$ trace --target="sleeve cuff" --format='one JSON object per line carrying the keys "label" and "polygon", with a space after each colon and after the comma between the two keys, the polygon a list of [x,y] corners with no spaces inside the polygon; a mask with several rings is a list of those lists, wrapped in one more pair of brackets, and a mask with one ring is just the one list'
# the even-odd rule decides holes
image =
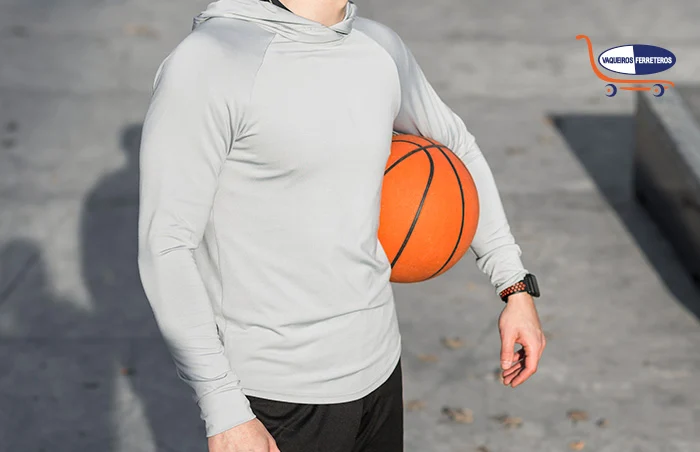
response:
{"label": "sleeve cuff", "polygon": [[501,283],[496,285],[496,293],[498,294],[509,287],[524,279],[525,275],[528,273],[526,270],[522,269],[513,274],[513,275]]}
{"label": "sleeve cuff", "polygon": [[521,252],[519,246],[515,244],[510,244],[494,250],[481,258],[477,259],[477,264],[481,270],[490,275],[490,279],[492,284],[495,288],[497,294],[507,288],[523,279],[528,272],[524,267],[520,258]]}
{"label": "sleeve cuff", "polygon": [[249,401],[240,388],[227,388],[222,391],[217,391],[207,394],[200,399],[198,403],[201,411],[201,418],[204,420],[206,428],[206,436],[210,437],[230,429],[253,419],[256,417],[251,408]]}

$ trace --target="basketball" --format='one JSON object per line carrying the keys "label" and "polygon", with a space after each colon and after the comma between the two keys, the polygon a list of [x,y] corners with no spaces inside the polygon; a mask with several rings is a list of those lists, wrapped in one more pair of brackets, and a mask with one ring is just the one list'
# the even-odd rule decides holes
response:
{"label": "basketball", "polygon": [[422,137],[403,134],[393,136],[391,153],[385,170],[382,191],[379,230],[379,240],[392,266],[391,281],[402,283],[420,282],[443,274],[458,262],[468,250],[477,228],[479,209],[478,196],[474,182],[464,163],[450,150],[436,141]]}

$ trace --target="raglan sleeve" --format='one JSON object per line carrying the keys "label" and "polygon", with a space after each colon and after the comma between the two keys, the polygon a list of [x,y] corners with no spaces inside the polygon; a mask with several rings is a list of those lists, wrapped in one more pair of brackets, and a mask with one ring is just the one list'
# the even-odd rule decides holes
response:
{"label": "raglan sleeve", "polygon": [[144,121],[140,153],[140,196],[138,265],[143,286],[159,328],[173,357],[179,377],[193,389],[209,437],[255,418],[237,376],[224,353],[211,302],[196,263],[193,253],[200,245],[211,213],[219,175],[235,136],[236,108],[217,88],[216,71],[208,70],[210,59],[207,55],[185,50],[170,55],[161,66],[156,76],[152,98]]}
{"label": "raglan sleeve", "polygon": [[468,130],[461,118],[450,109],[441,99],[426,78],[415,58],[403,42],[395,35],[390,53],[392,53],[398,68],[401,88],[401,106],[394,126],[396,131],[424,136],[434,139],[448,147],[463,161],[473,178],[477,189],[480,206],[480,215],[476,233],[470,248],[475,254],[478,268],[490,277],[491,282],[498,292],[521,280],[527,273],[521,261],[521,251],[512,234],[492,172],[474,137]]}

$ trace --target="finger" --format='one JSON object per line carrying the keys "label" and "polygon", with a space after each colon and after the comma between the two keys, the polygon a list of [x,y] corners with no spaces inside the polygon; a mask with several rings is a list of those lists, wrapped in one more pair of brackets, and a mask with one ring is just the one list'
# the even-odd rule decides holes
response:
{"label": "finger", "polygon": [[518,370],[520,371],[515,372],[504,379],[503,383],[507,386],[511,385],[512,381],[522,372],[522,369]]}
{"label": "finger", "polygon": [[519,362],[507,370],[503,372],[503,375],[504,379],[510,376],[515,374],[515,373],[520,371],[524,366],[522,362]]}
{"label": "finger", "polygon": [[524,382],[536,372],[540,357],[539,342],[529,337],[528,339],[524,340],[522,345],[525,352],[525,358],[524,362],[525,368],[512,380],[511,386],[514,388],[518,386]]}
{"label": "finger", "polygon": [[513,364],[519,363],[523,361],[526,355],[525,354],[525,350],[521,347],[519,350],[514,353],[513,360]]}
{"label": "finger", "polygon": [[514,359],[514,354],[515,342],[516,338],[514,333],[506,332],[502,335],[501,360],[501,367],[504,371],[512,367]]}
{"label": "finger", "polygon": [[508,386],[522,371],[525,367],[524,361],[524,352],[521,348],[518,353],[518,354],[523,356],[512,368],[504,372],[503,381],[504,385]]}
{"label": "finger", "polygon": [[522,372],[522,368],[521,368],[508,375],[503,377],[503,383],[505,386],[509,386],[516,377]]}
{"label": "finger", "polygon": [[276,443],[272,437],[270,437],[269,440],[269,452],[281,452],[277,446]]}
{"label": "finger", "polygon": [[520,369],[522,367],[522,363],[525,357],[523,349],[521,349],[514,353],[511,363],[509,367],[503,371],[502,375],[505,377],[506,375],[510,374],[515,371]]}

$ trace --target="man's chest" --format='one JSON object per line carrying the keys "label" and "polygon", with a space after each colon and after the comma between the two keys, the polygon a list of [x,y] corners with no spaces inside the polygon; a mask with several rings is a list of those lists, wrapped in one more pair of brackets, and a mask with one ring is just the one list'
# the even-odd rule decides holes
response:
{"label": "man's chest", "polygon": [[239,146],[245,159],[255,164],[270,165],[287,170],[321,168],[336,165],[375,165],[384,163],[388,154],[393,123],[400,106],[400,90],[398,73],[391,57],[381,48],[363,37],[338,45],[312,46],[301,43],[281,42],[272,44],[259,71],[252,91]]}

